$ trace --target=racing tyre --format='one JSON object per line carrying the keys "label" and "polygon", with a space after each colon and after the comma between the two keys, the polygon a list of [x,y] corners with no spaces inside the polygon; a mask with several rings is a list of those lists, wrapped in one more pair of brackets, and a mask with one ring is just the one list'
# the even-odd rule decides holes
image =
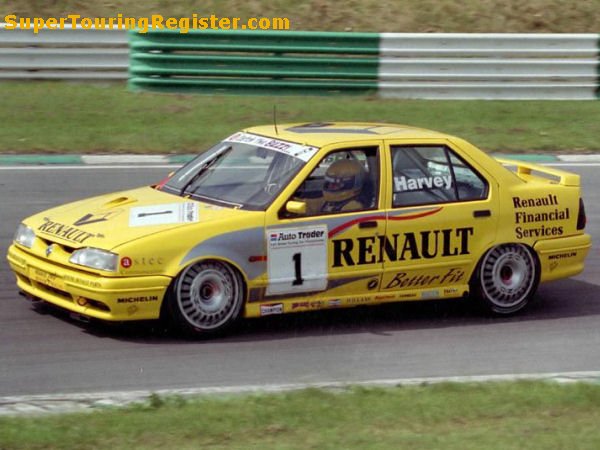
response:
{"label": "racing tyre", "polygon": [[474,275],[473,281],[475,294],[481,305],[486,311],[504,315],[514,313],[524,308],[529,302],[535,293],[539,280],[539,266],[536,258],[528,247],[521,244],[505,244],[490,249],[482,258]]}
{"label": "racing tyre", "polygon": [[214,261],[209,261],[193,264],[180,273],[173,283],[167,305],[169,316],[173,325],[187,337],[200,337],[218,334],[229,328],[240,317],[244,296],[244,287],[241,277],[238,272],[226,264]]}

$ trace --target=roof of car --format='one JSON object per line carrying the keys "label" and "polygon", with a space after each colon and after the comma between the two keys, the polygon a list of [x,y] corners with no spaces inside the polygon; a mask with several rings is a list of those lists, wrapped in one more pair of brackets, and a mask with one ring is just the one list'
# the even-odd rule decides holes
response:
{"label": "roof of car", "polygon": [[247,132],[314,146],[322,146],[338,142],[343,142],[365,140],[372,138],[385,139],[407,139],[448,138],[446,134],[424,129],[403,125],[383,123],[353,122],[315,122],[313,123],[297,123],[277,124],[277,131],[273,124],[248,128]]}

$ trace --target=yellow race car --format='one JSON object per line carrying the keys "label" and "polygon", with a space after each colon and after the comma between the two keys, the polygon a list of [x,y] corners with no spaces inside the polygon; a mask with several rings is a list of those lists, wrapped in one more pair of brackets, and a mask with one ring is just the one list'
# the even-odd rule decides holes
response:
{"label": "yellow race car", "polygon": [[303,123],[255,127],[233,134],[179,169],[159,184],[101,196],[56,207],[23,220],[7,255],[19,288],[27,297],[48,302],[83,316],[110,321],[144,320],[165,317],[187,335],[210,335],[225,329],[240,318],[401,301],[471,297],[487,310],[499,314],[511,314],[528,305],[539,283],[580,274],[592,240],[584,231],[586,219],[578,175],[528,163],[495,160],[466,141],[440,133],[399,125],[368,123]]}

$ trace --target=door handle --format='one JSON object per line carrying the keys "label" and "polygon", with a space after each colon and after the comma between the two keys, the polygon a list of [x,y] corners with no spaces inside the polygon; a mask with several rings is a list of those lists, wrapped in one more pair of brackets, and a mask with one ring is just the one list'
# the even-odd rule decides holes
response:
{"label": "door handle", "polygon": [[489,210],[477,210],[473,212],[473,216],[476,218],[483,217],[490,217],[491,215],[491,211]]}
{"label": "door handle", "polygon": [[377,226],[377,221],[365,221],[359,223],[359,228],[376,228]]}

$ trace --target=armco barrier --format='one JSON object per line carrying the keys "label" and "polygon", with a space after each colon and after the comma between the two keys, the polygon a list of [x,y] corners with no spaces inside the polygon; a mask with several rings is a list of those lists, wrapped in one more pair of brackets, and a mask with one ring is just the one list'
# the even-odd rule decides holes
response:
{"label": "armco barrier", "polygon": [[377,89],[379,35],[372,33],[349,33],[226,31],[217,30],[205,31],[191,31],[187,34],[158,30],[142,34],[130,32],[130,46],[131,50],[129,86],[133,89],[173,92],[212,92],[274,94],[356,94],[375,93]]}
{"label": "armco barrier", "polygon": [[598,84],[598,35],[594,34],[403,34],[387,33],[380,36],[379,92],[382,97],[397,98],[456,99],[596,99]]}
{"label": "armco barrier", "polygon": [[35,34],[30,30],[5,30],[5,24],[0,24],[0,79],[63,79],[86,80],[127,80],[127,69],[129,64],[127,35],[125,31],[117,30],[86,30],[68,27],[61,31],[44,29]]}
{"label": "armco barrier", "polygon": [[250,31],[192,31],[188,34],[165,31],[153,31],[146,34],[130,33],[131,46],[130,85],[131,89],[173,92],[214,92],[280,94],[355,94],[376,93],[385,98],[476,99],[596,99],[598,87],[598,34],[398,34]]}
{"label": "armco barrier", "polygon": [[[346,33],[271,31],[192,31],[185,35],[174,31],[156,30],[143,34],[118,30],[84,30],[80,28],[68,28],[64,30],[41,30],[37,35],[29,30],[7,30],[0,23],[0,79],[42,79],[123,80],[129,77],[131,89],[173,92],[209,92],[284,94],[362,94],[375,93],[386,98],[472,99],[596,99],[598,94],[598,34],[472,34]],[[127,48],[128,40],[131,47],[130,56]]]}

